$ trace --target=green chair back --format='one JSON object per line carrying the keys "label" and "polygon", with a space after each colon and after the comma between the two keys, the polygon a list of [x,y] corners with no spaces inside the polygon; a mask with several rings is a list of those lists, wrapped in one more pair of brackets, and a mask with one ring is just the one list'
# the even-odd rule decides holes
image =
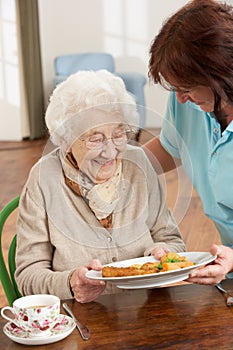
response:
{"label": "green chair back", "polygon": [[3,231],[5,223],[7,219],[11,214],[18,206],[19,202],[19,196],[18,196],[12,200],[1,210],[0,215],[0,277],[1,283],[7,299],[10,306],[11,306],[16,298],[22,297],[18,290],[17,285],[14,278],[14,274],[16,267],[15,261],[16,243],[16,233],[12,240],[8,252],[8,261],[6,262],[4,258],[3,251]]}

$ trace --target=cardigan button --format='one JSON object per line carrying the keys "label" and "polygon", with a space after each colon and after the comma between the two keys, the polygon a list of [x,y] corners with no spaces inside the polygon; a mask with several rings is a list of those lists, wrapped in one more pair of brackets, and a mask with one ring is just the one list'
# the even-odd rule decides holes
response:
{"label": "cardigan button", "polygon": [[112,257],[112,261],[115,262],[117,261],[117,258],[116,257]]}

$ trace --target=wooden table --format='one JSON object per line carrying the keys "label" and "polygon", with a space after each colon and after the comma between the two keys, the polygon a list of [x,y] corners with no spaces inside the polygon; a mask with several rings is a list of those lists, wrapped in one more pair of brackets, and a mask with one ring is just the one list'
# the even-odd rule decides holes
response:
{"label": "wooden table", "polygon": [[[38,349],[93,350],[102,349],[106,350],[169,349],[180,350],[210,349],[215,350],[226,349],[233,350],[233,307],[226,307],[224,296],[214,286],[205,286],[185,284],[181,285],[163,288],[134,290],[118,294],[98,297],[97,301],[86,304],[80,304],[73,300],[67,301],[77,317],[91,329],[91,338],[84,342],[76,329],[65,339],[53,344],[37,346],[25,346],[12,342],[1,330],[0,335],[0,348],[7,350]],[[7,321],[0,318],[1,329]]]}

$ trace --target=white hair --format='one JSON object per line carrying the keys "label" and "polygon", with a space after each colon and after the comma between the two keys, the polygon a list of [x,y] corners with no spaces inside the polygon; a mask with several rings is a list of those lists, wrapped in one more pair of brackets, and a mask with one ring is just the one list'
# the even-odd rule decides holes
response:
{"label": "white hair", "polygon": [[[98,71],[80,71],[70,76],[63,82],[58,85],[54,90],[52,95],[45,115],[45,119],[52,141],[55,145],[70,144],[74,135],[74,125],[76,137],[83,132],[81,125],[82,116],[84,111],[86,116],[88,115],[88,110],[93,109],[112,111],[119,111],[127,125],[138,126],[139,117],[136,104],[134,99],[126,89],[122,79],[105,70]],[[109,116],[109,123],[112,121]]]}

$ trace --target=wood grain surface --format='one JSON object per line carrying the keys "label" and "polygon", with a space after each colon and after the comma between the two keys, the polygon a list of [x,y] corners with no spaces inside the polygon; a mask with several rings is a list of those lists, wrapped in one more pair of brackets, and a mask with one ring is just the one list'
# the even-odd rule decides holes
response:
{"label": "wood grain surface", "polygon": [[[88,326],[91,332],[91,336],[89,340],[83,342],[76,328],[66,339],[53,344],[40,346],[41,350],[49,349],[84,350],[123,350],[145,350],[156,349],[185,350],[208,349],[229,350],[233,349],[232,325],[233,319],[232,309],[226,306],[224,298],[215,287],[186,284],[173,287],[127,291],[123,293],[99,297],[95,302],[80,304],[72,300],[67,301],[73,312],[82,322]],[[12,342],[0,331],[0,342],[3,349],[20,350],[23,346]],[[0,325],[2,328],[6,321],[0,318]],[[36,349],[32,346],[27,346],[27,349]]]}

